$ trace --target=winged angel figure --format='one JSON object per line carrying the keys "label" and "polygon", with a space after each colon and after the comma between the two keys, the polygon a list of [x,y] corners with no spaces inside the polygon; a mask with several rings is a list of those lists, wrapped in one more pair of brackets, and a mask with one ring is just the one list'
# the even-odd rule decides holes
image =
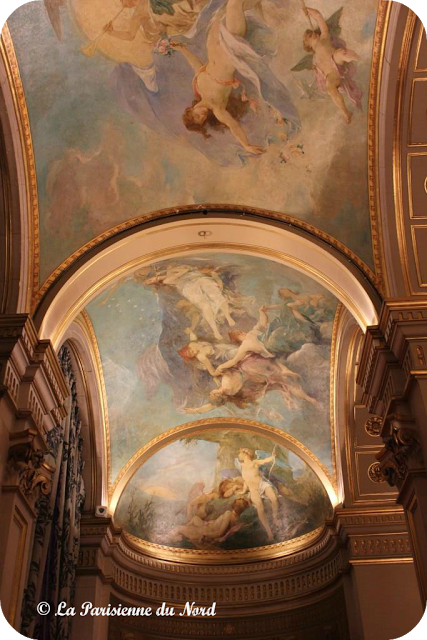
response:
{"label": "winged angel figure", "polygon": [[[362,92],[354,80],[356,72],[355,62],[359,59],[359,55],[354,51],[346,48],[346,43],[340,39],[341,31],[340,21],[343,9],[342,7],[326,21],[318,10],[311,8],[304,8],[305,12],[310,21],[312,29],[307,29],[303,37],[303,46],[307,53],[298,64],[290,70],[294,72],[314,71],[317,88],[321,93],[327,93],[344,117],[347,123],[351,122],[353,114],[347,107],[344,97],[346,94],[355,107],[361,109]],[[308,94],[301,80],[299,85],[303,92]],[[317,28],[313,29],[312,18],[317,24]]]}
{"label": "winged angel figure", "polygon": [[[269,64],[276,52],[276,33],[264,23],[259,0],[120,0],[122,9],[114,16],[117,5],[113,0],[70,0],[69,5],[82,32],[91,41],[81,49],[87,55],[101,54],[118,63],[112,73],[112,89],[121,106],[150,129],[167,137],[183,139],[215,163],[224,166],[245,164],[249,156],[259,156],[272,141],[289,140],[301,127],[299,116],[288,90],[270,68]],[[61,38],[60,9],[68,0],[44,0],[56,34]]]}

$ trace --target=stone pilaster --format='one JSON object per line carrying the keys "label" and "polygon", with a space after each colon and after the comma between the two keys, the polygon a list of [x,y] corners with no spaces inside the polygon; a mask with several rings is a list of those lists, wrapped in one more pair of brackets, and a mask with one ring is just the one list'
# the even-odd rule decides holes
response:
{"label": "stone pilaster", "polygon": [[39,497],[50,493],[52,476],[55,471],[55,463],[48,451],[45,435],[66,416],[65,404],[69,391],[59,366],[54,349],[49,341],[39,340],[31,318],[24,314],[1,316],[0,321],[0,479],[1,486],[0,505],[2,516],[0,523],[0,548],[8,552],[0,554],[0,595],[3,611],[12,626],[20,629],[20,610],[31,551],[35,520],[37,516],[35,505]]}
{"label": "stone pilaster", "polygon": [[419,576],[420,586],[425,600],[427,596],[427,499],[427,474],[426,470],[427,450],[427,433],[424,427],[427,419],[427,367],[426,363],[427,347],[427,301],[392,301],[384,304],[378,326],[368,328],[361,356],[357,382],[363,388],[363,400],[369,410],[381,422],[380,435],[385,446],[377,455],[377,464],[374,470],[379,479],[385,480],[399,491],[398,501],[405,509]]}

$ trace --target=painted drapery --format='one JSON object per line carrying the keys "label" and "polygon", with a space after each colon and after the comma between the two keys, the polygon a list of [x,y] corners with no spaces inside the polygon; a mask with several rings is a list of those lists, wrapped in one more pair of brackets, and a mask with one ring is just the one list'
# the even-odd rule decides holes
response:
{"label": "painted drapery", "polygon": [[[50,495],[40,497],[36,504],[37,517],[30,570],[23,601],[21,633],[25,636],[42,640],[67,640],[70,636],[71,618],[67,616],[61,617],[53,615],[61,601],[65,601],[68,606],[72,606],[74,599],[75,572],[79,554],[80,520],[85,494],[82,472],[83,471],[81,427],[77,398],[76,381],[73,373],[69,349],[63,345],[58,356],[63,373],[70,388],[68,412],[64,421],[49,432],[47,438],[49,452],[55,462],[56,470]],[[36,606],[39,601],[49,602],[52,612],[46,616],[37,616]]]}

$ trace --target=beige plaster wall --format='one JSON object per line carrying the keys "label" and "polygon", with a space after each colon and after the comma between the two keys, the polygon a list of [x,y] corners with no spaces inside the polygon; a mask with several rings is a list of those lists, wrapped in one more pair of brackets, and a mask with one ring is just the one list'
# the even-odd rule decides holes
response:
{"label": "beige plaster wall", "polygon": [[362,626],[363,640],[391,640],[406,635],[417,625],[423,614],[423,607],[421,602],[416,574],[413,563],[385,563],[381,564],[354,565],[354,581],[357,591]]}

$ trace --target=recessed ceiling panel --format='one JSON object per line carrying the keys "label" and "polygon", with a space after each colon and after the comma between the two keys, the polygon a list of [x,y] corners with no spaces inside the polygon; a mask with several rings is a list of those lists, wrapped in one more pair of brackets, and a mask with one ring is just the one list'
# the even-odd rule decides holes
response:
{"label": "recessed ceiling panel", "polygon": [[18,9],[8,21],[27,103],[36,162],[40,232],[40,284],[69,256],[100,234],[164,208],[218,203],[259,208],[289,215],[308,222],[340,240],[372,267],[367,169],[367,123],[372,51],[378,0],[316,0],[314,9],[305,14],[298,0],[281,4],[267,0],[228,3],[224,0],[179,1],[111,0],[70,0],[64,3],[31,2]]}
{"label": "recessed ceiling panel", "polygon": [[301,273],[279,263],[252,255],[206,252],[178,257],[140,266],[119,278],[91,302],[86,309],[99,350],[105,384],[110,436],[111,482],[115,481],[123,468],[139,450],[167,431],[185,423],[214,418],[257,422],[277,428],[294,438],[308,449],[327,473],[334,474],[330,412],[331,337],[337,300],[319,284]]}

